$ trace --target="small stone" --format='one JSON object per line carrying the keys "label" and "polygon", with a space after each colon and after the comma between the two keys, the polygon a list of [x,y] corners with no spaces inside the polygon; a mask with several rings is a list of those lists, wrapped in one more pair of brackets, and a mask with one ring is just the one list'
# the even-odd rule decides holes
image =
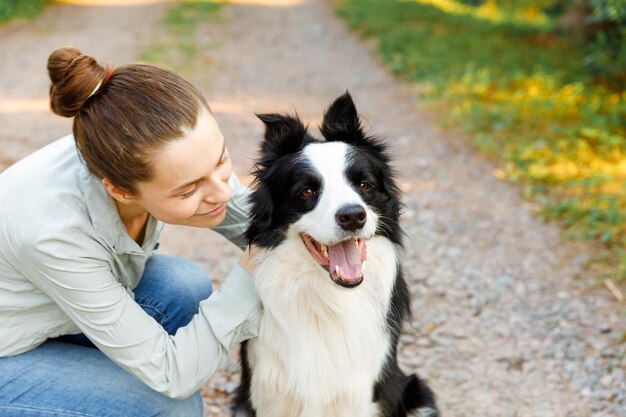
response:
{"label": "small stone", "polygon": [[567,351],[567,357],[570,359],[577,359],[582,358],[585,354],[585,348],[582,346],[570,346]]}
{"label": "small stone", "polygon": [[614,369],[611,375],[612,375],[613,380],[617,383],[619,383],[624,382],[625,378],[625,372],[623,369],[617,368],[619,369]]}
{"label": "small stone", "polygon": [[516,280],[512,277],[508,275],[502,275],[498,277],[497,277],[495,281],[497,286],[501,288],[502,289],[508,289],[512,286],[515,281]]}
{"label": "small stone", "polygon": [[606,349],[601,352],[601,356],[608,359],[610,358],[614,358],[617,356],[617,352],[614,350],[609,348],[607,349]]}
{"label": "small stone", "polygon": [[554,358],[555,356],[555,347],[553,346],[547,346],[543,351],[543,357],[546,358]]}
{"label": "small stone", "polygon": [[462,253],[462,251],[460,248],[456,247],[449,247],[447,251],[447,256],[452,260],[458,260],[460,257]]}
{"label": "small stone", "polygon": [[421,338],[419,338],[416,343],[418,347],[428,347],[432,346],[432,342],[430,339],[423,337]]}
{"label": "small stone", "polygon": [[238,383],[231,382],[225,385],[224,391],[229,394],[230,394],[234,393],[237,389],[239,385]]}
{"label": "small stone", "polygon": [[613,381],[613,379],[612,375],[604,375],[600,380],[600,382],[602,385],[607,387],[610,386]]}

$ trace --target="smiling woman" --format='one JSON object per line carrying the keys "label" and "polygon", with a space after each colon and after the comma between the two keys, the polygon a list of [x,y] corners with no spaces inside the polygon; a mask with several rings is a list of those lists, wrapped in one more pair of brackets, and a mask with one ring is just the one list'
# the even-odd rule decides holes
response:
{"label": "smiling woman", "polygon": [[203,110],[200,114],[195,128],[187,132],[184,139],[169,142],[151,164],[159,167],[150,181],[142,181],[137,184],[138,196],[133,196],[123,200],[132,206],[136,204],[145,208],[158,218],[167,223],[205,227],[218,226],[225,218],[225,204],[230,198],[230,191],[227,182],[232,172],[232,164],[227,151],[225,141],[214,119],[207,110]]}
{"label": "smiling woman", "polygon": [[155,254],[163,223],[213,228],[244,249],[244,233],[249,215],[246,203],[248,192],[234,176],[226,142],[203,96],[195,87],[171,71],[153,65],[133,64],[114,69],[101,67],[95,59],[72,47],[53,51],[48,62],[51,108],[59,115],[73,118],[73,133],[23,159],[0,174],[0,200],[13,202],[0,210],[0,336],[0,415],[21,415],[26,408],[32,416],[48,415],[49,409],[62,410],[63,415],[202,416],[202,402],[197,390],[211,377],[231,345],[257,335],[259,304],[250,276],[252,250],[246,250],[218,291],[211,294],[211,282],[206,273],[188,260]]}

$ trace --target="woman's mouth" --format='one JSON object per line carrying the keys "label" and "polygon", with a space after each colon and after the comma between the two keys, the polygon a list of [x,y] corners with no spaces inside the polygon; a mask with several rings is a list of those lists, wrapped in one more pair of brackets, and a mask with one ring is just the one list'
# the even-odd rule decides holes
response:
{"label": "woman's mouth", "polygon": [[208,217],[214,217],[219,215],[223,213],[223,212],[226,208],[227,203],[222,203],[214,209],[204,213],[200,213],[196,214],[199,216]]}

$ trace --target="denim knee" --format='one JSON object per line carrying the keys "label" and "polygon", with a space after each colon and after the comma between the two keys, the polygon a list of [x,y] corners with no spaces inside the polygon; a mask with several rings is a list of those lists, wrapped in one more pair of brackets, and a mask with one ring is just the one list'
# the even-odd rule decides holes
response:
{"label": "denim knee", "polygon": [[[203,417],[203,401],[199,391],[197,392],[189,398],[182,400],[173,400],[165,407],[159,410],[158,409],[156,414],[146,414],[149,415],[157,415],[160,417]],[[154,412],[156,410],[150,410]]]}
{"label": "denim knee", "polygon": [[198,311],[199,303],[210,296],[212,289],[212,284],[208,274],[193,262],[183,258],[163,255],[153,255],[147,262],[141,281],[135,289],[135,299],[145,311],[161,324],[169,334],[174,334],[178,328],[187,324]]}
{"label": "denim knee", "polygon": [[142,402],[128,403],[124,406],[125,410],[121,409],[116,413],[112,415],[122,415],[125,411],[127,416],[138,417],[158,416],[161,417],[203,417],[203,401],[199,391],[185,399],[171,399],[155,391],[151,391],[150,393],[144,396]]}
{"label": "denim knee", "polygon": [[146,417],[150,416],[171,417],[203,417],[203,402],[199,392],[183,400],[172,399],[153,390],[115,364],[99,350],[55,341],[48,341],[35,349],[25,353],[9,357],[0,358],[0,416],[13,417],[85,416],[100,417],[122,416],[129,417]]}

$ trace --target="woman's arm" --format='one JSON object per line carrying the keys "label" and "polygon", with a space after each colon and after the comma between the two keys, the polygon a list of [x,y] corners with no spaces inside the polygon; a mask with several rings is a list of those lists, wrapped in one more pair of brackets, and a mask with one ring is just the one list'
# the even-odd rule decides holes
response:
{"label": "woman's arm", "polygon": [[59,306],[92,342],[112,360],[155,390],[174,398],[184,398],[194,393],[207,381],[227,355],[230,346],[257,334],[259,314],[259,303],[249,274],[238,266],[229,273],[219,290],[200,303],[199,312],[187,326],[180,328],[174,336],[169,336],[162,327],[142,310],[129,293],[114,277],[107,262],[96,256],[105,250],[82,231],[76,229],[75,236],[55,236],[39,237],[22,248],[22,256],[30,260],[22,264],[22,273],[56,302]]}

